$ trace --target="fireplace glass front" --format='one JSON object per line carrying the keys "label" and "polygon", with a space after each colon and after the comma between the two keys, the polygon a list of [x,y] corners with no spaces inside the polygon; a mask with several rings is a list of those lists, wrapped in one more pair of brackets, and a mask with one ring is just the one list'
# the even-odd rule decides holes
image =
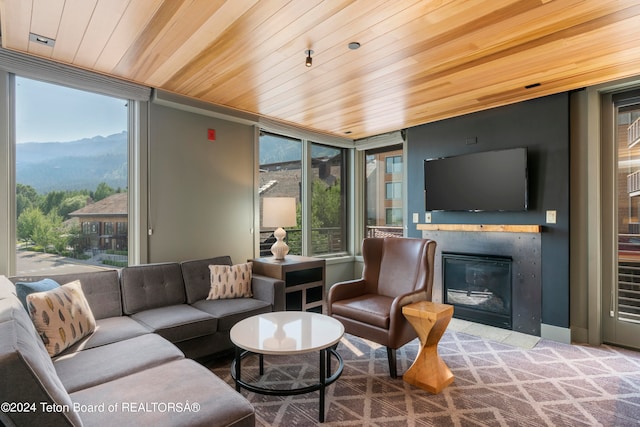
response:
{"label": "fireplace glass front", "polygon": [[452,253],[442,253],[444,299],[445,303],[454,305],[454,317],[462,319],[508,329],[512,329],[512,306],[511,302],[512,266],[512,258],[502,256]]}

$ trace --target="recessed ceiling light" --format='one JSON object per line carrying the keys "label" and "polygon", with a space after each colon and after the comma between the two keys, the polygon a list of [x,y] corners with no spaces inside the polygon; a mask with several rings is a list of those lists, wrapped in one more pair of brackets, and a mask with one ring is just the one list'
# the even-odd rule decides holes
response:
{"label": "recessed ceiling light", "polygon": [[352,50],[357,50],[362,45],[358,42],[351,42],[348,44],[348,48]]}

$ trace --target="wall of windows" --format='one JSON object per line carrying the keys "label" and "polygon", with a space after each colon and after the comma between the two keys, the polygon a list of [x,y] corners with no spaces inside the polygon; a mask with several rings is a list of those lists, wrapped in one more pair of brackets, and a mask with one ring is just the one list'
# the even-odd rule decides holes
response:
{"label": "wall of windows", "polygon": [[311,256],[339,254],[347,251],[346,165],[347,149],[332,147],[301,139],[292,138],[261,131],[259,141],[259,172],[260,226],[259,244],[260,256],[270,256],[270,248],[275,240],[272,228],[262,226],[262,198],[267,197],[292,197],[296,199],[296,226],[286,228],[290,254]]}

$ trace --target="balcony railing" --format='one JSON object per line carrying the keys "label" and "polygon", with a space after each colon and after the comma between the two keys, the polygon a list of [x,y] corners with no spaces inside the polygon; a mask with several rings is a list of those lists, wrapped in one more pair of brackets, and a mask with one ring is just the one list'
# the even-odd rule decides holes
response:
{"label": "balcony railing", "polygon": [[[344,238],[342,229],[336,227],[312,228],[312,237],[311,241],[312,251],[313,255],[319,255],[345,252]],[[403,226],[366,226],[366,237],[403,237]],[[289,253],[298,255],[302,253],[301,248],[301,241],[302,229],[289,229],[285,240],[290,249]],[[271,230],[260,230],[260,257],[271,256],[270,248],[276,240]]]}
{"label": "balcony railing", "polygon": [[628,148],[630,148],[637,144],[640,140],[640,118],[637,118],[628,128]]}
{"label": "balcony railing", "polygon": [[403,237],[403,226],[366,226],[366,237]]}
{"label": "balcony railing", "polygon": [[[343,252],[346,250],[344,242],[343,232],[341,228],[335,227],[328,227],[324,228],[313,228],[311,241],[312,251],[313,255],[319,255]],[[285,240],[290,249],[288,253],[301,255],[302,229],[289,229]],[[260,230],[260,256],[271,256],[270,248],[276,240],[272,231]]]}
{"label": "balcony railing", "polygon": [[640,171],[637,171],[627,175],[627,191],[629,195],[634,196],[639,194],[640,192]]}

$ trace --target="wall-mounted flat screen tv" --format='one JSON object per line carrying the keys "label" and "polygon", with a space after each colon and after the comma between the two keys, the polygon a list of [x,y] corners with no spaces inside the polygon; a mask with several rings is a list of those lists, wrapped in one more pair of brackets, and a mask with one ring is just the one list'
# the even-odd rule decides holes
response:
{"label": "wall-mounted flat screen tv", "polygon": [[528,199],[527,182],[527,148],[510,149],[482,152],[442,158],[424,160],[425,205],[427,211],[526,211]]}

